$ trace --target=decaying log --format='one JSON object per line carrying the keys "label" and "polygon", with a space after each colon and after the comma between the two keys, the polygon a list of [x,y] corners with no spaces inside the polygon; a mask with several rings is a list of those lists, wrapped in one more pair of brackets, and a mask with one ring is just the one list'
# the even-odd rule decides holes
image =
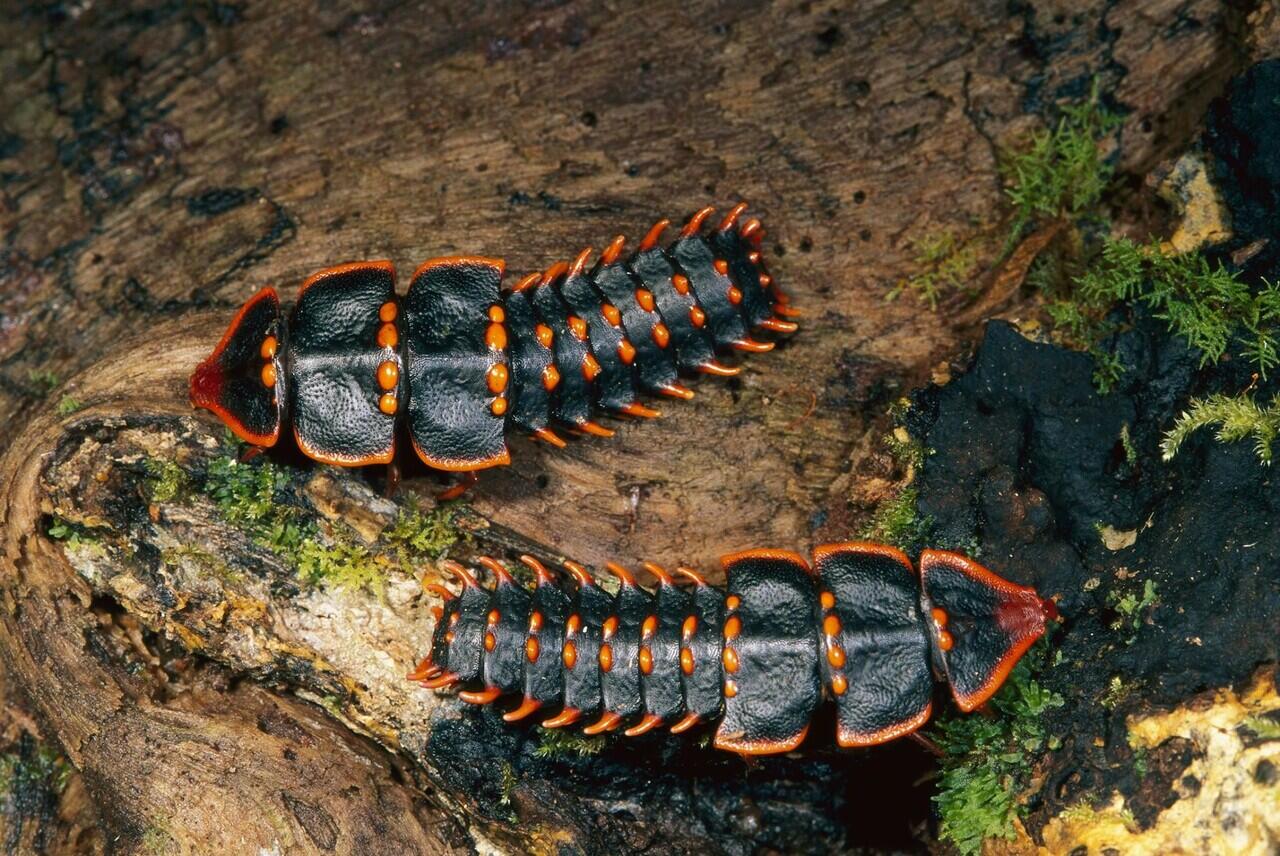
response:
{"label": "decaying log", "polygon": [[[791,548],[854,534],[901,476],[881,444],[887,406],[964,352],[988,312],[1027,312],[1021,281],[1035,246],[998,267],[1006,231],[998,154],[1095,79],[1125,115],[1115,162],[1133,183],[1193,140],[1206,105],[1242,67],[1277,50],[1272,9],[1204,0],[1081,4],[865,3],[595,4],[192,4],[135,0],[105,4],[13,4],[0,35],[0,439],[2,655],[7,695],[77,770],[72,796],[92,800],[104,832],[97,846],[164,852],[446,852],[455,847],[502,851],[825,852],[845,845],[919,850],[929,814],[928,755],[908,745],[850,757],[815,750],[751,767],[688,743],[650,739],[588,759],[546,749],[541,736],[443,702],[401,680],[423,648],[430,622],[417,573],[389,570],[382,590],[306,584],[289,562],[231,522],[198,486],[212,459],[233,454],[214,421],[187,408],[185,378],[240,301],[267,283],[290,291],[314,269],[353,258],[392,257],[403,271],[428,256],[462,251],[504,256],[512,273],[537,269],[619,232],[640,235],[652,220],[746,197],[765,217],[774,272],[805,312],[802,332],[729,383],[700,381],[694,403],[664,406],[664,418],[558,452],[516,438],[513,467],[486,475],[470,499],[471,550],[715,566],[716,555],[755,544]],[[376,552],[406,501],[429,508],[440,479],[413,469],[396,504],[381,498],[376,477],[284,462],[288,497],[319,531],[345,530]],[[917,242],[947,232],[972,250],[990,290],[944,314],[883,295],[917,270]],[[147,461],[175,463],[191,482],[170,501],[149,497]],[[910,795],[888,832],[876,795]],[[1043,809],[1033,822],[1047,841],[1071,839]],[[1126,219],[1155,225],[1163,213],[1142,207]],[[949,511],[963,530],[968,493]],[[59,520],[77,537],[50,538]]]}

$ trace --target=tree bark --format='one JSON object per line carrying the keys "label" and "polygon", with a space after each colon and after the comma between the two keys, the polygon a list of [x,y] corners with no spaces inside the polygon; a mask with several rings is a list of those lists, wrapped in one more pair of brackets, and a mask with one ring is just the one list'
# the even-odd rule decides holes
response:
{"label": "tree bark", "polygon": [[[515,438],[512,467],[484,474],[471,499],[476,548],[635,565],[643,559],[715,570],[717,555],[755,545],[794,549],[854,534],[902,476],[881,446],[887,406],[946,362],[963,356],[983,316],[1031,311],[1019,286],[1034,249],[1001,261],[1006,228],[998,155],[1095,76],[1126,113],[1116,163],[1135,181],[1191,141],[1205,106],[1240,67],[1275,50],[1271,10],[1209,1],[1081,4],[864,3],[848,9],[812,3],[309,4],[131,3],[15,8],[0,28],[0,235],[0,503],[3,531],[1,642],[7,689],[77,770],[106,830],[99,847],[166,852],[448,852],[452,848],[601,851],[798,849],[802,828],[818,841],[858,843],[833,799],[870,764],[928,767],[917,754],[890,748],[881,762],[771,761],[767,786],[740,767],[648,743],[606,770],[641,781],[598,798],[564,779],[593,780],[574,762],[535,759],[536,739],[491,726],[492,760],[462,740],[456,707],[403,682],[431,626],[416,578],[391,575],[386,592],[310,589],[197,496],[149,509],[142,460],[176,460],[196,474],[218,453],[219,427],[187,407],[185,378],[244,298],[271,283],[287,298],[309,272],[349,259],[391,257],[407,272],[425,257],[461,252],[505,257],[513,276],[707,204],[749,199],[764,216],[773,271],[804,312],[802,331],[730,382],[698,381],[693,403],[665,405],[659,422],[621,425],[614,440],[583,439],[558,452]],[[306,466],[289,469],[305,518],[379,538],[396,513],[359,474]],[[941,314],[884,294],[919,270],[918,241],[945,232],[972,249],[984,294],[954,297]],[[52,516],[98,532],[100,553],[49,541]],[[164,551],[196,542],[236,573],[162,562]],[[426,505],[441,481],[418,470],[403,489]],[[1161,211],[1128,211],[1136,223],[1159,222]]]}

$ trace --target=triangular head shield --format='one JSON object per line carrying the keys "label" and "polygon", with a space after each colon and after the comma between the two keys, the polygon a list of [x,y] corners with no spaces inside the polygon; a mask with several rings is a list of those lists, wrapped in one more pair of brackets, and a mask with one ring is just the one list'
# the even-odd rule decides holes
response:
{"label": "triangular head shield", "polygon": [[923,605],[930,613],[935,649],[957,706],[968,713],[986,702],[999,688],[1023,654],[1046,632],[1046,619],[1058,619],[1057,609],[1051,601],[1041,599],[1035,590],[1006,581],[969,558],[948,551],[926,550],[921,555],[919,562],[923,591]]}
{"label": "triangular head shield", "polygon": [[282,422],[286,374],[280,361],[283,353],[280,305],[276,291],[269,287],[261,290],[242,306],[211,355],[198,365],[190,379],[189,395],[192,405],[210,410],[220,417],[235,434],[246,442],[263,447],[273,446],[278,440]]}

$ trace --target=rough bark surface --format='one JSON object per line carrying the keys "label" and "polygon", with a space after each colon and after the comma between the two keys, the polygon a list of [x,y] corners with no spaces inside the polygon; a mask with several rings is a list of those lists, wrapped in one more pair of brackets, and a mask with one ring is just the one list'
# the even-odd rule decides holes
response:
{"label": "rough bark surface", "polygon": [[[669,404],[661,422],[622,425],[613,441],[581,440],[562,453],[516,439],[513,467],[485,475],[472,497],[482,547],[521,546],[590,563],[647,559],[713,568],[718,554],[749,546],[798,547],[851,535],[900,477],[878,443],[886,405],[966,349],[984,316],[1022,311],[1018,272],[997,264],[1006,231],[998,154],[1096,77],[1125,115],[1116,162],[1132,185],[1194,138],[1204,109],[1238,70],[1276,50],[1271,5],[1196,0],[1132,3],[593,3],[129,3],[0,3],[0,403],[3,615],[0,630],[7,693],[76,769],[71,794],[88,793],[105,831],[96,846],[183,852],[447,852],[452,842],[496,848],[658,850],[676,840],[688,851],[908,846],[871,840],[854,807],[874,792],[856,784],[861,760],[778,761],[755,775],[651,742],[603,768],[673,800],[662,812],[593,769],[531,760],[536,741],[483,722],[450,732],[457,712],[397,683],[426,640],[425,606],[412,579],[392,580],[383,601],[366,592],[317,595],[197,502],[194,518],[150,517],[138,461],[170,453],[197,474],[215,452],[219,429],[186,406],[184,378],[242,299],[270,283],[289,293],[311,271],[343,260],[388,257],[406,272],[425,257],[463,251],[505,257],[512,274],[540,268],[622,231],[636,239],[654,219],[746,197],[765,218],[774,272],[805,312],[802,331],[730,383],[699,381],[691,405]],[[973,241],[990,291],[931,314],[907,298],[885,303],[887,290],[917,270],[915,242],[947,230]],[[359,476],[301,468],[294,486],[307,515],[379,532],[391,515]],[[147,558],[184,536],[221,549],[247,576],[218,580]],[[53,545],[45,536],[52,513],[87,526],[113,522],[103,556]],[[376,749],[292,694],[319,701],[399,755]],[[892,748],[885,757],[908,771],[928,766],[919,753]],[[439,481],[411,471],[406,493],[430,495]],[[485,745],[525,765],[484,768]],[[593,784],[596,795],[556,784],[570,772]],[[1137,205],[1129,219],[1154,223],[1163,213]],[[681,763],[706,776],[675,777]]]}

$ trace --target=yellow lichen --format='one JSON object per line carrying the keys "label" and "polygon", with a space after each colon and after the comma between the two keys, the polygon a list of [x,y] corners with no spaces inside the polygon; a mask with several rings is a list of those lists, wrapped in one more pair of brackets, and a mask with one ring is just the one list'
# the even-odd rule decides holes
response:
{"label": "yellow lichen", "polygon": [[1044,829],[1042,853],[1067,855],[1083,845],[1091,855],[1109,850],[1132,856],[1167,856],[1171,854],[1246,854],[1269,853],[1280,838],[1280,785],[1268,777],[1254,775],[1263,761],[1280,766],[1280,740],[1258,741],[1243,727],[1247,720],[1280,709],[1274,673],[1265,673],[1241,696],[1229,689],[1219,690],[1209,699],[1198,698],[1169,712],[1128,719],[1129,742],[1135,749],[1152,750],[1174,737],[1191,741],[1194,758],[1184,773],[1199,782],[1198,788],[1173,787],[1179,799],[1159,814],[1151,828],[1142,831],[1133,824],[1121,794],[1114,794],[1104,808],[1084,812],[1076,805],[1054,817]]}

